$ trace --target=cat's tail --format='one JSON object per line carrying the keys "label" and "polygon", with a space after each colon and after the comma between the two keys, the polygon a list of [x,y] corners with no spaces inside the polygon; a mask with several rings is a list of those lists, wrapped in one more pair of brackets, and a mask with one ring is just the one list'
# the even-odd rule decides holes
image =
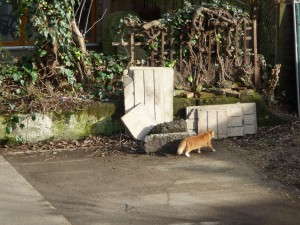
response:
{"label": "cat's tail", "polygon": [[177,154],[180,155],[182,154],[185,148],[187,143],[186,142],[185,140],[182,140],[179,145],[177,150]]}

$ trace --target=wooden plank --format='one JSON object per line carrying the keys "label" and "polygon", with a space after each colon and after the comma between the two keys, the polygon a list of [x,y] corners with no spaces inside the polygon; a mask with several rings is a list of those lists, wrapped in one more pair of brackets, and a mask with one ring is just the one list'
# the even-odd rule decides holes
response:
{"label": "wooden plank", "polygon": [[[130,44],[130,42],[112,42],[112,46],[129,46]],[[134,46],[142,46],[147,44],[144,42],[134,42]]]}
{"label": "wooden plank", "polygon": [[135,55],[134,50],[134,33],[131,33],[130,40],[130,50],[131,58],[131,62],[134,62],[135,57],[134,53]]}
{"label": "wooden plank", "polygon": [[[261,85],[260,70],[258,60],[258,54],[257,49],[258,49],[257,32],[257,21],[256,16],[253,21],[253,51],[254,71],[254,82],[256,89],[260,89]],[[256,11],[258,10],[257,7],[254,7],[254,11]]]}
{"label": "wooden plank", "polygon": [[172,62],[174,59],[174,45],[173,30],[173,26],[171,26],[170,29],[170,61]]}
{"label": "wooden plank", "polygon": [[209,38],[208,53],[208,64],[207,66],[208,74],[211,75],[211,62],[212,56],[211,58],[212,50],[212,35],[213,31],[209,31]]}
{"label": "wooden plank", "polygon": [[247,22],[244,20],[243,24],[244,28],[243,44],[244,57],[243,60],[244,64],[247,64],[248,61],[247,56],[247,39],[246,41],[247,33]]}
{"label": "wooden plank", "polygon": [[164,66],[164,56],[165,42],[165,33],[163,29],[161,32],[161,66]]}
{"label": "wooden plank", "polygon": [[237,26],[235,29],[235,63],[237,63],[239,58],[239,30]]}

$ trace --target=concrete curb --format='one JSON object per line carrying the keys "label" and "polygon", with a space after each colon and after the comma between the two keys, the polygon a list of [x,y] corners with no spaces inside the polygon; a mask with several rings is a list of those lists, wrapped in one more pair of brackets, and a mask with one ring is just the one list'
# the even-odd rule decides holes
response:
{"label": "concrete curb", "polygon": [[64,216],[60,215],[57,211],[49,202],[45,200],[43,196],[28,183],[1,155],[0,157],[0,203],[0,212],[1,224],[10,225],[41,225],[39,224],[48,225],[71,225]]}

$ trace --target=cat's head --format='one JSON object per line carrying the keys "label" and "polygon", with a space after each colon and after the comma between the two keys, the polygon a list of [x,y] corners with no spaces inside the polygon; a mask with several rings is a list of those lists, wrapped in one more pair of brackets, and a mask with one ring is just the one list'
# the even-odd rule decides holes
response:
{"label": "cat's head", "polygon": [[214,131],[213,131],[209,129],[208,128],[208,132],[211,136],[213,139],[215,136],[215,135]]}

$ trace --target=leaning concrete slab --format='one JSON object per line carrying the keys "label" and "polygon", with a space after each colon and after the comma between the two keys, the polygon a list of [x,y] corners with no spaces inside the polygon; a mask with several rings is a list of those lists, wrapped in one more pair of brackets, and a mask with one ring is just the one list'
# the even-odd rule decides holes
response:
{"label": "leaning concrete slab", "polygon": [[156,122],[152,115],[145,106],[145,105],[141,103],[134,108],[129,112],[121,118],[121,119],[126,126],[133,137],[138,140],[142,140],[157,123]]}
{"label": "leaning concrete slab", "polygon": [[57,211],[49,202],[44,199],[42,195],[33,188],[11,165],[4,159],[0,156],[0,203],[0,218],[1,224],[10,225],[37,225],[41,224],[46,225],[71,225],[64,216],[60,215]]}
{"label": "leaning concrete slab", "polygon": [[189,136],[195,135],[195,132],[182,132],[178,133],[172,133],[156,134],[152,134],[145,137],[144,142],[144,151],[147,153],[172,153],[176,154],[179,143],[181,139],[186,137]]}

